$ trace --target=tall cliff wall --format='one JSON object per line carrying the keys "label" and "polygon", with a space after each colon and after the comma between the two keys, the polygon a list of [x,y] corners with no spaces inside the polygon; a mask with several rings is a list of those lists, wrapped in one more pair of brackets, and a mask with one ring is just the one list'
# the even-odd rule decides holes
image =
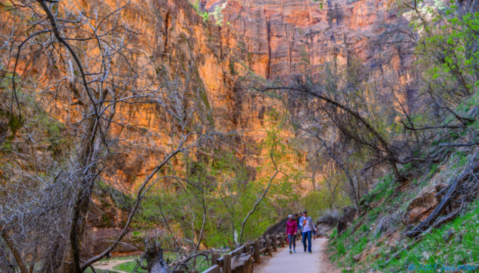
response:
{"label": "tall cliff wall", "polygon": [[[410,29],[408,21],[399,14],[393,3],[381,0],[367,0],[353,1],[347,0],[327,1],[322,5],[310,0],[203,0],[199,1],[175,0],[152,0],[142,2],[135,15],[145,21],[144,30],[154,41],[145,41],[145,48],[158,57],[158,63],[171,66],[186,63],[195,67],[204,86],[211,112],[219,129],[227,131],[243,131],[243,143],[260,142],[264,137],[264,112],[273,107],[275,102],[254,94],[245,94],[236,88],[236,82],[240,76],[248,76],[249,70],[267,79],[287,78],[293,75],[305,75],[318,76],[327,67],[340,68],[357,61],[372,78],[381,76],[383,84],[393,85],[398,90],[397,95],[407,105],[411,105],[415,91],[413,86],[414,76],[410,67],[413,60],[411,45],[390,38]],[[222,24],[216,24],[212,14],[219,5],[224,18]],[[143,121],[141,112],[128,118],[132,124]],[[196,11],[194,5],[202,12],[206,11],[210,13],[208,24]],[[243,145],[242,156],[249,154],[248,145]],[[147,22],[154,22],[154,28]]]}
{"label": "tall cliff wall", "polygon": [[[263,116],[266,107],[270,108],[279,102],[264,103],[265,98],[254,94],[246,94],[236,88],[236,82],[239,77],[249,74],[246,62],[247,54],[241,50],[245,45],[243,40],[232,27],[221,27],[212,23],[206,23],[187,0],[153,0],[135,3],[124,12],[128,20],[136,26],[143,35],[139,43],[143,58],[151,57],[157,66],[179,74],[180,70],[190,70],[192,78],[200,92],[204,92],[203,102],[206,106],[205,114],[210,116],[215,125],[215,129],[221,132],[241,132],[236,142],[238,146],[237,153],[238,157],[254,156],[247,159],[247,164],[257,166],[258,162],[254,157],[255,152],[251,149],[251,145],[259,142],[265,137]],[[124,134],[127,143],[130,138],[136,142],[140,141],[147,149],[132,150],[123,152],[124,158],[118,157],[115,172],[124,172],[127,178],[143,176],[145,169],[149,169],[149,163],[159,159],[163,156],[162,141],[161,136],[157,133],[164,131],[165,121],[159,119],[154,109],[148,106],[140,108],[126,105],[121,111],[121,118],[128,127],[117,128],[119,134]],[[145,62],[140,59],[137,63],[140,65]],[[150,71],[152,78],[155,71]],[[134,145],[123,145],[128,148]]]}
{"label": "tall cliff wall", "polygon": [[[255,72],[268,79],[283,78],[297,74],[317,76],[324,70],[325,66],[342,67],[353,62],[359,62],[365,70],[370,71],[371,77],[380,75],[397,85],[401,99],[405,102],[414,95],[413,79],[414,75],[410,68],[412,60],[412,46],[405,37],[398,38],[410,30],[408,20],[398,14],[398,10],[392,1],[380,0],[361,0],[357,1],[345,0],[328,0],[321,4],[310,0],[201,0],[199,8],[212,14],[219,5],[224,15],[224,27],[232,26],[243,40],[248,65]],[[228,45],[227,41],[222,44]]]}
{"label": "tall cliff wall", "polygon": [[[363,0],[355,1],[347,0],[327,1],[322,5],[310,0],[210,0],[202,0],[200,8],[206,11],[213,12],[217,5],[221,6],[225,18],[243,38],[245,43],[249,64],[254,71],[268,78],[273,78],[280,75],[288,75],[309,72],[314,74],[320,72],[323,65],[328,62],[336,62],[340,64],[345,64],[353,58],[357,58],[370,67],[379,66],[387,66],[389,61],[385,56],[394,56],[396,52],[386,52],[395,48],[382,48],[382,52],[377,51],[381,48],[375,44],[379,37],[394,29],[408,29],[408,22],[403,17],[399,16],[397,10],[391,1],[375,0]],[[401,62],[398,68],[403,70],[407,67],[407,63]],[[309,66],[305,71],[304,62]],[[380,60],[378,55],[384,55]]]}
{"label": "tall cliff wall", "polygon": [[[174,75],[186,70],[194,84],[201,94],[204,115],[213,120],[216,130],[224,132],[241,131],[236,141],[239,148],[235,151],[239,157],[245,157],[248,165],[257,166],[261,163],[255,156],[255,143],[260,143],[264,138],[267,125],[263,115],[274,107],[280,107],[279,102],[251,93],[246,94],[238,88],[238,80],[252,76],[251,71],[267,79],[284,78],[294,75],[310,75],[312,79],[321,74],[325,67],[339,68],[353,62],[359,62],[363,69],[369,71],[369,77],[380,75],[397,86],[402,98],[406,102],[412,79],[410,68],[412,57],[406,53],[411,49],[402,43],[391,44],[387,38],[396,31],[408,28],[407,20],[388,8],[388,3],[381,0],[364,0],[353,2],[348,0],[328,1],[323,4],[323,8],[316,2],[308,0],[227,0],[202,0],[191,3],[186,0],[133,0],[122,11],[123,21],[139,33],[129,44],[129,59],[132,65],[139,68],[149,65],[140,81],[147,82],[156,78],[159,72],[165,70]],[[113,133],[119,137],[115,168],[107,171],[111,174],[117,173],[128,182],[143,175],[150,166],[164,155],[166,121],[161,119],[153,104],[142,105],[120,104]],[[52,114],[61,121],[67,123],[78,119],[74,96],[66,89],[56,100],[55,107],[47,106]],[[57,77],[59,72],[69,75],[68,68],[50,67],[46,60],[39,59],[33,67],[25,72],[29,77],[36,77],[45,87]],[[101,1],[102,8],[98,11],[99,4],[95,1],[87,3],[80,1],[66,4],[61,8],[74,10],[75,5],[81,5],[104,16],[116,8],[117,2]],[[220,25],[211,14],[207,23],[195,8],[197,3],[199,11],[213,11],[221,8],[224,19]],[[9,31],[9,16],[2,17],[5,33]],[[26,51],[20,58],[20,63],[27,64],[30,52]],[[24,73],[22,64],[17,69],[17,73]],[[119,61],[112,64],[121,68],[123,62]]]}

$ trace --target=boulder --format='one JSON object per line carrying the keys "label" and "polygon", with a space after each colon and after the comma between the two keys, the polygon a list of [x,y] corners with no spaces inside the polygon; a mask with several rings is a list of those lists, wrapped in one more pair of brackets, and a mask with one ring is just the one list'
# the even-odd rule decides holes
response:
{"label": "boulder", "polygon": [[361,260],[362,256],[361,254],[356,254],[358,255],[353,256],[353,260],[356,262],[359,262]]}

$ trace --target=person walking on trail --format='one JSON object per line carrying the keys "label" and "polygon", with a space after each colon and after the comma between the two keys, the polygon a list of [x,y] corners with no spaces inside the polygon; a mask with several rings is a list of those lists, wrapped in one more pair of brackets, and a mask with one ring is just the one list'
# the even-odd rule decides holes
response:
{"label": "person walking on trail", "polygon": [[[297,222],[294,220],[292,215],[289,215],[288,217],[289,219],[287,223],[286,224],[286,233],[288,238],[289,244],[289,253],[292,254],[293,252],[296,253],[295,246],[296,248],[296,234],[298,229]],[[292,251],[292,247],[293,245],[293,249]]]}
{"label": "person walking on trail", "polygon": [[[312,233],[317,231],[317,230],[313,222],[312,218],[307,216],[307,212],[306,209],[303,213],[303,215],[300,219],[300,224],[302,235],[302,240],[305,252],[307,251],[312,254],[311,246],[312,240],[311,242],[312,234]],[[306,241],[307,239],[307,243],[306,245]]]}
{"label": "person walking on trail", "polygon": [[295,214],[295,219],[297,223],[297,237],[300,238],[301,238],[301,232],[300,219],[302,216],[302,212],[297,213],[299,214]]}

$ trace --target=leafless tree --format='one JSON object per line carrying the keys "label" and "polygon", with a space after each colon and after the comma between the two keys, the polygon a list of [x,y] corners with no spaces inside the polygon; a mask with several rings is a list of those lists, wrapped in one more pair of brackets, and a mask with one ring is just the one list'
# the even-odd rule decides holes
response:
{"label": "leafless tree", "polygon": [[[206,140],[212,140],[216,136],[205,116],[205,107],[201,99],[201,89],[191,65],[163,68],[133,43],[142,35],[141,30],[124,19],[124,15],[131,7],[129,1],[120,1],[114,4],[100,1],[93,1],[86,4],[78,2],[36,0],[38,1],[18,1],[2,2],[2,46],[0,50],[2,66],[9,73],[1,73],[2,91],[1,114],[9,123],[8,134],[1,141],[14,148],[2,148],[2,153],[11,155],[13,159],[2,174],[2,199],[0,203],[0,228],[3,240],[1,254],[5,262],[0,262],[0,268],[30,272],[41,264],[43,272],[83,272],[114,249],[130,230],[130,226],[146,193],[154,185],[163,179],[161,172],[177,154],[187,152]],[[113,169],[116,152],[121,144],[134,149],[140,145],[131,144],[131,126],[125,120],[125,112],[148,108],[154,109],[159,118],[154,138],[165,140],[164,150],[156,157],[148,161],[143,181],[135,194],[127,222],[115,241],[100,254],[85,260],[80,259],[88,216],[95,198],[95,187],[100,180],[112,183],[117,175],[105,171]],[[43,144],[51,134],[50,130],[61,130],[59,141],[68,141],[68,145],[59,145],[56,154]],[[55,117],[65,125],[54,123]],[[50,122],[61,128],[51,128]],[[32,23],[24,24],[25,17]]]}

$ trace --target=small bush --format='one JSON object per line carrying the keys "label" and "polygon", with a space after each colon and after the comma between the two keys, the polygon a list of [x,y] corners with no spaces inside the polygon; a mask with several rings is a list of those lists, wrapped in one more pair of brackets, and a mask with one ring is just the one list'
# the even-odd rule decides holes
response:
{"label": "small bush", "polygon": [[394,233],[397,229],[397,227],[399,223],[399,218],[397,214],[392,214],[394,215],[389,215],[381,218],[378,223],[375,231],[374,234],[377,237],[384,233],[389,234],[387,235]]}

